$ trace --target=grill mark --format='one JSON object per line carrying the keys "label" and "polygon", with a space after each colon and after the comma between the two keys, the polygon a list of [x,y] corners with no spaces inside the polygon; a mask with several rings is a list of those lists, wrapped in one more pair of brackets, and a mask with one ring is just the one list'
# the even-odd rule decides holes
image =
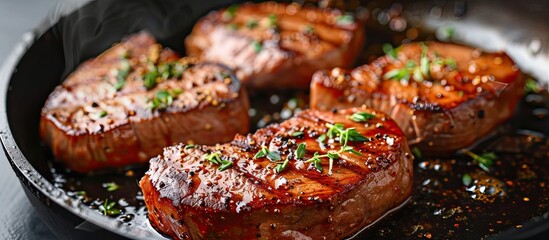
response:
{"label": "grill mark", "polygon": [[[282,189],[277,189],[273,186],[270,185],[269,182],[265,182],[263,179],[259,178],[243,169],[233,162],[233,167],[237,172],[242,174],[243,176],[247,178],[247,182],[248,181],[254,185],[259,187],[267,192],[272,193],[270,194],[276,195],[277,198],[281,198],[283,197],[285,192],[282,191]],[[255,160],[247,158],[248,163],[249,162],[253,162]],[[273,175],[269,174],[269,175],[264,178],[266,179]],[[254,184],[257,180],[258,184]],[[271,189],[268,188],[270,187]]]}

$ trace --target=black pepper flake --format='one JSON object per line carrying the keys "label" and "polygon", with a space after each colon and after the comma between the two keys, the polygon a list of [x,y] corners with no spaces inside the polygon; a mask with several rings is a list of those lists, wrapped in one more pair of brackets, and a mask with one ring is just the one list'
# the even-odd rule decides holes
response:
{"label": "black pepper flake", "polygon": [[478,118],[483,119],[485,115],[485,111],[483,110],[479,110],[477,114]]}

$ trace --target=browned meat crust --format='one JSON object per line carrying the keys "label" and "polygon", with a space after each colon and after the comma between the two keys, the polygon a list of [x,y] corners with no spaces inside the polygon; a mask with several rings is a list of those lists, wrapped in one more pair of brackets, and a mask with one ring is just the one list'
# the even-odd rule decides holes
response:
{"label": "browned meat crust", "polygon": [[55,157],[69,168],[78,172],[85,172],[102,168],[123,166],[146,162],[152,157],[162,152],[162,148],[180,142],[192,142],[204,144],[212,144],[230,141],[236,133],[246,133],[248,129],[248,100],[246,94],[228,68],[216,64],[198,63],[192,59],[179,59],[175,53],[156,44],[153,38],[145,33],[139,33],[116,45],[98,57],[83,64],[60,85],[54,91],[49,97],[42,111],[40,129],[41,137],[51,148]]}
{"label": "browned meat crust", "polygon": [[[471,145],[489,133],[497,126],[511,117],[523,93],[524,78],[511,59],[504,53],[484,53],[476,49],[448,43],[427,42],[423,47],[421,43],[406,44],[396,50],[396,58],[388,55],[380,58],[370,64],[348,71],[337,68],[330,71],[321,71],[316,73],[311,84],[311,108],[321,110],[338,109],[364,105],[387,113],[398,123],[412,145],[419,147],[427,155],[446,155]],[[421,59],[429,64],[421,64]],[[429,67],[422,70],[422,66]]]}
{"label": "browned meat crust", "polygon": [[[192,148],[182,144],[166,148],[163,155],[151,160],[149,170],[140,182],[149,214],[150,222],[159,231],[176,239],[338,239],[349,236],[377,219],[390,209],[398,206],[410,196],[412,191],[413,158],[402,133],[395,123],[383,114],[362,108],[331,112],[307,110],[280,124],[266,127],[246,136],[237,136],[232,143],[214,146],[196,146]],[[342,129],[354,128],[365,139],[348,142],[348,146],[361,153],[341,152],[333,162],[331,176],[329,160],[324,154],[337,152],[344,144],[338,142],[339,136],[324,141],[316,140],[323,134],[327,134],[330,124],[342,123]],[[371,118],[362,122],[354,122],[347,118],[355,113],[364,113]],[[311,160],[315,152],[319,152],[321,171]],[[223,163],[220,167],[208,160],[215,153]],[[303,142],[306,146],[302,157],[297,149]],[[267,157],[258,155],[265,146],[268,152]],[[285,159],[289,159],[285,168],[277,172]],[[280,153],[280,161],[275,157]]]}
{"label": "browned meat crust", "polygon": [[337,10],[302,7],[296,4],[288,4],[269,2],[256,4],[248,3],[213,12],[199,21],[185,41],[187,52],[190,56],[200,57],[212,61],[220,62],[235,69],[237,75],[249,88],[270,89],[308,88],[313,73],[318,70],[340,66],[349,68],[359,54],[364,38],[364,29],[361,22],[355,20],[352,16],[344,14]]}

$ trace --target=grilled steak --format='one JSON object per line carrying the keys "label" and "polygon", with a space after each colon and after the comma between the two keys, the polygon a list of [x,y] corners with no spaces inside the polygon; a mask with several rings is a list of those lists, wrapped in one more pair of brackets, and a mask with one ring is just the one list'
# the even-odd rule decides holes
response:
{"label": "grilled steak", "polygon": [[412,159],[406,140],[398,126],[385,115],[363,108],[357,108],[331,112],[307,110],[280,124],[269,126],[246,136],[237,135],[231,143],[213,146],[186,146],[182,144],[165,148],[164,154],[151,160],[149,170],[140,182],[149,214],[150,222],[157,230],[174,238],[181,239],[338,239],[351,235],[379,218],[389,210],[401,204],[411,195],[413,171]]}
{"label": "grilled steak", "polygon": [[191,59],[179,59],[174,52],[160,47],[149,34],[142,33],[131,37],[108,50],[98,57],[83,64],[60,85],[54,91],[47,100],[41,114],[40,134],[42,138],[51,148],[55,157],[72,170],[82,172],[109,167],[125,166],[130,164],[145,163],[152,157],[162,152],[162,148],[180,142],[192,142],[204,144],[212,144],[230,141],[236,133],[244,133],[248,131],[248,100],[246,94],[228,68],[215,64],[199,63]]}
{"label": "grilled steak", "polygon": [[364,30],[360,22],[354,20],[353,16],[344,14],[337,10],[322,9],[310,7],[302,7],[296,4],[288,4],[269,2],[256,4],[248,3],[213,12],[199,21],[185,41],[187,52],[190,56],[200,57],[212,61],[220,62],[235,69],[237,76],[243,83],[251,88],[262,89],[270,89],[307,88],[313,73],[317,70],[331,68],[338,66],[351,66],[360,51],[364,37]]}
{"label": "grilled steak", "polygon": [[364,105],[384,112],[395,120],[408,138],[410,144],[417,146],[426,154],[434,156],[449,154],[471,145],[488,134],[497,126],[511,117],[523,93],[524,78],[511,59],[504,53],[483,53],[477,49],[446,43],[428,42],[407,44],[390,51],[388,55],[380,58],[370,64],[359,67],[351,71],[347,71],[337,68],[330,71],[321,71],[316,73],[311,84],[311,108],[321,110],[338,109]]}

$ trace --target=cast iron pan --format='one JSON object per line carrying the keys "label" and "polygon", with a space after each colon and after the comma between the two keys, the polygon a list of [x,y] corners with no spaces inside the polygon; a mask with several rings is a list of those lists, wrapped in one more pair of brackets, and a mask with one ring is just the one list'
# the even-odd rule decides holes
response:
{"label": "cast iron pan", "polygon": [[[99,54],[128,35],[145,29],[154,35],[160,43],[184,55],[183,40],[199,17],[211,10],[226,6],[234,2],[230,0],[151,1],[147,0],[97,0],[81,6],[63,6],[50,19],[24,38],[8,59],[0,74],[0,137],[11,165],[21,182],[28,197],[45,223],[60,239],[106,239],[119,238],[152,239],[164,237],[151,228],[146,218],[146,212],[137,182],[146,169],[134,169],[99,175],[80,175],[71,173],[54,162],[50,152],[39,139],[38,130],[41,109],[49,93],[80,63]],[[549,192],[548,146],[546,136],[549,132],[549,124],[546,118],[549,99],[544,91],[527,95],[517,112],[516,117],[496,131],[494,136],[476,147],[474,151],[496,151],[499,157],[493,172],[483,173],[466,157],[458,155],[450,159],[421,159],[416,162],[415,181],[416,190],[409,204],[360,234],[356,238],[481,238],[492,237],[514,239],[536,238],[543,239],[549,236],[548,210]],[[471,4],[465,1],[437,1],[418,4],[396,4],[385,1],[371,2],[349,1],[342,5],[336,5],[356,12],[368,21],[366,50],[359,63],[364,63],[381,53],[381,44],[387,42],[397,44],[408,41],[409,34],[418,33],[414,40],[433,39],[435,35],[424,32],[438,30],[439,37],[449,25],[455,31],[454,40],[489,49],[506,49],[521,67],[541,81],[548,81],[549,74],[543,66],[547,61],[547,49],[543,44],[548,38],[547,26],[542,24],[543,32],[530,32],[523,26],[539,26],[535,16],[544,16],[540,9],[549,9],[548,5],[540,1],[532,9],[509,7],[504,18],[498,19],[498,13],[488,17],[479,16],[490,12],[488,2]],[[250,93],[253,100],[251,115],[254,128],[285,118],[284,114],[306,106],[307,92],[287,92]],[[504,183],[502,196],[493,196],[491,204],[473,199],[471,190],[461,184],[463,173],[487,174]],[[104,216],[98,208],[105,200],[114,201],[123,214],[116,216]],[[101,185],[106,182],[115,182],[122,187],[116,192],[108,192]],[[334,4],[334,1],[320,1],[326,5]],[[526,180],[523,167],[530,171]],[[531,21],[514,21],[531,17]],[[506,9],[499,4],[496,8]]]}

